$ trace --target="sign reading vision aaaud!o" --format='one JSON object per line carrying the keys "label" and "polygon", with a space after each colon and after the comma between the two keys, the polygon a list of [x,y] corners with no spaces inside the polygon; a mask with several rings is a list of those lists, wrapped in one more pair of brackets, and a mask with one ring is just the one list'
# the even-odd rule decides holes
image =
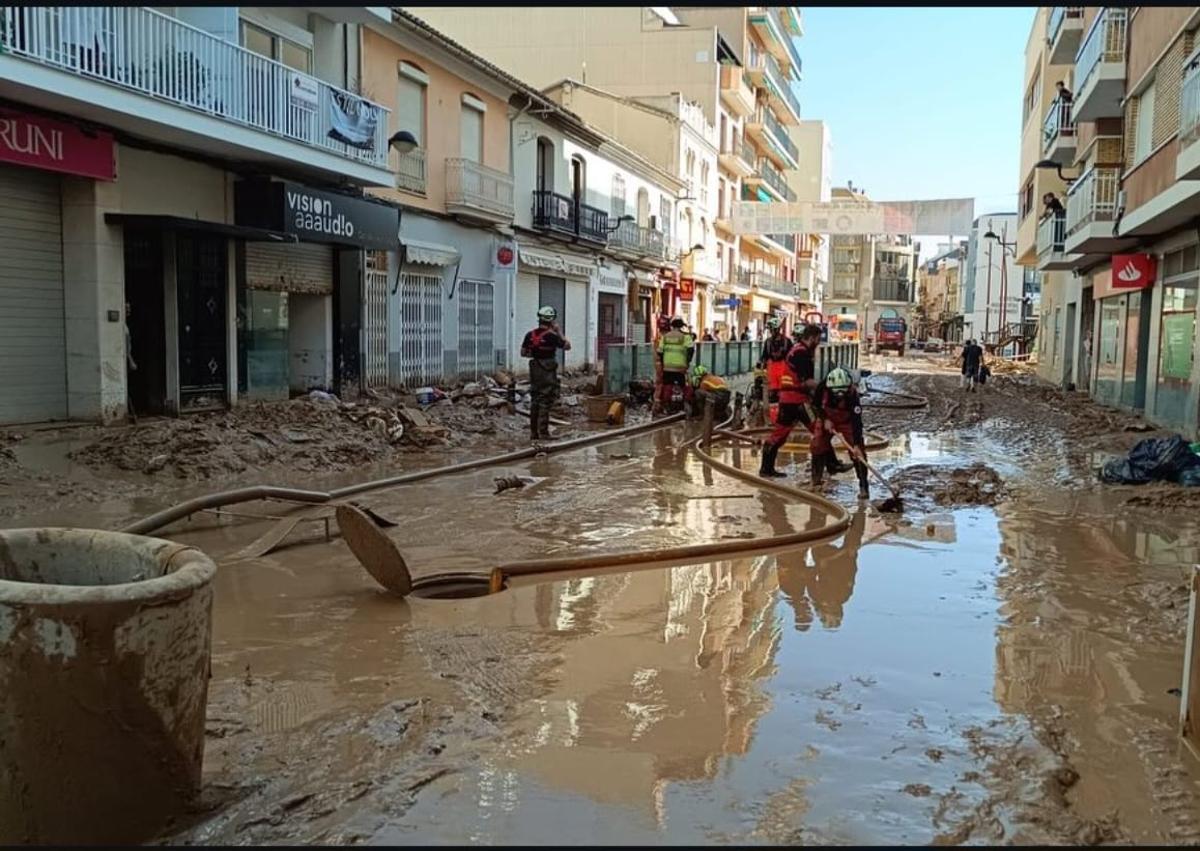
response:
{"label": "sign reading vision aaaud!o", "polygon": [[235,217],[238,225],[261,228],[291,234],[303,241],[351,245],[369,249],[395,249],[399,240],[399,209],[382,203],[315,189],[289,181],[274,182],[245,180],[235,186]]}

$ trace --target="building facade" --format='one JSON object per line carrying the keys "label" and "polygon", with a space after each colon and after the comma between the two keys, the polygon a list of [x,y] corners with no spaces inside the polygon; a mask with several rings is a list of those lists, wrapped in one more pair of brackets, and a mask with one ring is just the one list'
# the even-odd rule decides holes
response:
{"label": "building facade", "polygon": [[139,413],[170,413],[226,407],[244,399],[318,387],[335,390],[358,383],[360,298],[367,248],[395,244],[396,212],[363,198],[363,187],[389,185],[387,107],[364,93],[358,74],[359,31],[367,21],[385,23],[386,13],[370,9],[222,7],[5,7],[0,10],[0,126],[0,357],[6,392],[0,403],[0,422],[121,418],[130,406]]}

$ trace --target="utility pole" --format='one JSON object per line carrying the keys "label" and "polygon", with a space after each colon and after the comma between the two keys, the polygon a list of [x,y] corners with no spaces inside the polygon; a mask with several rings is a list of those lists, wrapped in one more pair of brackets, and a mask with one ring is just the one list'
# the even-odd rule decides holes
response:
{"label": "utility pole", "polygon": [[1001,264],[1001,294],[1000,292],[1001,303],[1000,307],[1001,313],[1001,321],[1000,332],[998,336],[1001,340],[1006,336],[1007,322],[1007,234],[1007,221],[1002,226],[1001,245],[1002,251]]}
{"label": "utility pole", "polygon": [[992,250],[993,252],[992,240],[988,240],[988,258],[986,288],[985,313],[985,325],[984,334],[981,342],[986,342],[990,329],[990,305],[991,289],[992,267],[993,263],[992,258]]}

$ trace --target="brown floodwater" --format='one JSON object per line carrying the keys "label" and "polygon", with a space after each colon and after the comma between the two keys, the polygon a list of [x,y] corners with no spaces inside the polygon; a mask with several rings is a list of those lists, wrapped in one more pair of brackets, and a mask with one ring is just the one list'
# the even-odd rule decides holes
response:
{"label": "brown floodwater", "polygon": [[[223,565],[217,574],[205,796],[193,817],[166,841],[216,843],[793,843],[1194,842],[1200,839],[1197,766],[1175,737],[1187,596],[1179,591],[1200,544],[1196,517],[1126,507],[1125,493],[1056,480],[1060,448],[1048,441],[1044,464],[1018,468],[1000,428],[907,435],[873,456],[885,474],[913,463],[951,467],[984,460],[1006,479],[1018,495],[996,507],[936,507],[930,493],[910,492],[902,519],[855,504],[852,474],[843,474],[828,494],[854,510],[852,525],[841,537],[781,553],[523,584],[493,596],[458,600],[395,599],[381,592],[339,539],[325,541],[323,524],[302,524],[286,546],[260,559]],[[504,561],[758,537],[825,525],[821,512],[714,471],[683,448],[680,428],[585,449],[364,495],[362,501],[400,525],[390,530],[416,577],[447,571],[484,571]],[[221,559],[265,532],[270,525],[198,515],[171,533]],[[493,478],[529,476],[534,483],[496,495]],[[751,469],[755,453],[723,449],[723,457]],[[298,484],[331,487],[356,476]],[[137,505],[107,509],[124,520]]]}

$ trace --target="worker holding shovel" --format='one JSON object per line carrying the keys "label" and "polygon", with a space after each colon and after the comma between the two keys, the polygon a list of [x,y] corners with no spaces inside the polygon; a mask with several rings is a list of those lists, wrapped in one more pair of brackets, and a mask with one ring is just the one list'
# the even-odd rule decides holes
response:
{"label": "worker holding shovel", "polygon": [[859,500],[869,500],[868,472],[862,415],[861,398],[848,371],[838,366],[819,384],[813,400],[823,419],[823,429],[814,432],[812,448],[814,485],[820,483],[822,466],[831,474],[840,472],[841,468],[832,446],[832,435],[839,434],[849,449],[859,484]]}

